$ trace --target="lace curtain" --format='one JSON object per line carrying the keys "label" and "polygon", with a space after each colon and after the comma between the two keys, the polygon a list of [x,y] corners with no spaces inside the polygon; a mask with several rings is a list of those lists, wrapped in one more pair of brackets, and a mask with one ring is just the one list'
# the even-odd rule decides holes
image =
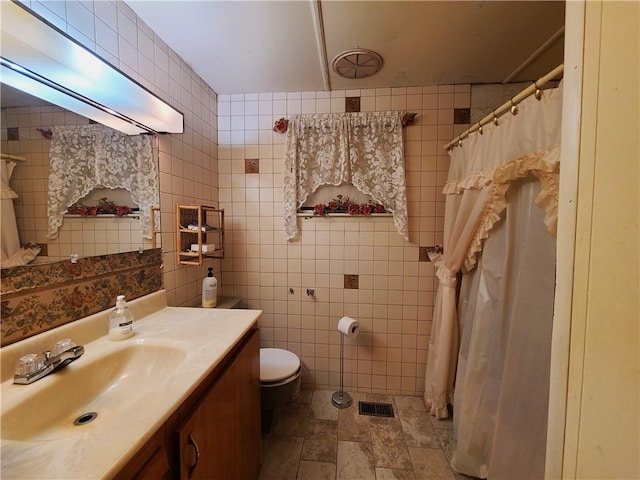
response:
{"label": "lace curtain", "polygon": [[384,206],[393,216],[395,226],[404,239],[408,241],[408,230],[402,125],[403,112],[373,112],[363,113],[295,115],[289,121],[286,143],[284,191],[284,218],[286,239],[295,238],[298,230],[296,213],[310,195],[322,185],[338,185],[349,183]]}
{"label": "lace curtain", "polygon": [[141,230],[144,238],[151,238],[150,207],[159,203],[158,169],[153,156],[151,139],[148,135],[128,136],[102,125],[83,125],[54,127],[51,145],[48,196],[48,239],[56,238],[67,208],[85,196],[95,188],[123,188],[130,192],[133,200],[140,209]]}

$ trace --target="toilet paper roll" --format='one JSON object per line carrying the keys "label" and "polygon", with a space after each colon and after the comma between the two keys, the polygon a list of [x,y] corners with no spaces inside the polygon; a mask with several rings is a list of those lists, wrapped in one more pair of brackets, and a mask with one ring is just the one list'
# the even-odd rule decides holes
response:
{"label": "toilet paper roll", "polygon": [[346,336],[356,336],[359,331],[360,325],[358,321],[350,317],[344,316],[339,320],[337,328],[340,332]]}

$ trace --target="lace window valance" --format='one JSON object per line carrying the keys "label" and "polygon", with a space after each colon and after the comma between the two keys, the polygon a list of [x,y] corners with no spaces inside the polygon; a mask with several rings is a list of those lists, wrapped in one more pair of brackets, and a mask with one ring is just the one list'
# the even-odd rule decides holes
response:
{"label": "lace window valance", "polygon": [[404,239],[408,241],[408,230],[402,125],[403,112],[371,112],[367,113],[321,114],[296,115],[290,118],[287,132],[285,162],[284,197],[284,216],[286,239],[294,238],[298,231],[296,214],[309,195],[323,185],[339,185],[349,182],[361,192],[370,196],[393,214],[394,224]]}
{"label": "lace window valance", "polygon": [[153,154],[151,139],[148,135],[128,136],[102,125],[52,127],[48,197],[48,239],[56,238],[67,208],[85,196],[95,188],[123,188],[130,192],[133,200],[140,209],[141,230],[144,238],[151,238],[150,207],[159,203],[158,170]]}

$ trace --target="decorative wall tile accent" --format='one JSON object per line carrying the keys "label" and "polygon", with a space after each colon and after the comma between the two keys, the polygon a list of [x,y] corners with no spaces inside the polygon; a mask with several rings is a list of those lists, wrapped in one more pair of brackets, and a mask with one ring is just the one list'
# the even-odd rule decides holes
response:
{"label": "decorative wall tile accent", "polygon": [[359,287],[359,276],[356,274],[345,274],[344,277],[344,288],[347,289],[358,289]]}
{"label": "decorative wall tile accent", "polygon": [[1,346],[7,345],[23,339],[109,308],[114,305],[116,296],[123,293],[129,301],[163,288],[161,249],[152,249],[142,253],[131,252],[78,259],[77,268],[72,269],[69,261],[1,270]]}
{"label": "decorative wall tile accent", "polygon": [[351,113],[352,112],[360,112],[361,110],[361,101],[360,97],[345,97],[345,112]]}
{"label": "decorative wall tile accent", "polygon": [[245,173],[249,174],[254,173],[259,173],[259,159],[245,159]]}
{"label": "decorative wall tile accent", "polygon": [[470,108],[455,108],[454,111],[454,124],[469,124],[470,122]]}

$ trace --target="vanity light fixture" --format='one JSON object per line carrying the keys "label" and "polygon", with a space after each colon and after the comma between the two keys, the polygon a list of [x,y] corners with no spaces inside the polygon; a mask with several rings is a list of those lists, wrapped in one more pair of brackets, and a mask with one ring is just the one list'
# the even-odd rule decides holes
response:
{"label": "vanity light fixture", "polygon": [[184,128],[183,115],[158,97],[40,17],[16,3],[9,1],[1,1],[2,34],[0,44],[2,82],[41,98],[127,134],[152,133],[182,133]]}
{"label": "vanity light fixture", "polygon": [[148,133],[150,130],[130,119],[125,118],[88,99],[83,98],[59,85],[52,85],[50,81],[31,72],[2,57],[0,59],[1,68],[0,72],[2,83],[6,84],[56,105],[62,106],[71,111],[129,135]]}

